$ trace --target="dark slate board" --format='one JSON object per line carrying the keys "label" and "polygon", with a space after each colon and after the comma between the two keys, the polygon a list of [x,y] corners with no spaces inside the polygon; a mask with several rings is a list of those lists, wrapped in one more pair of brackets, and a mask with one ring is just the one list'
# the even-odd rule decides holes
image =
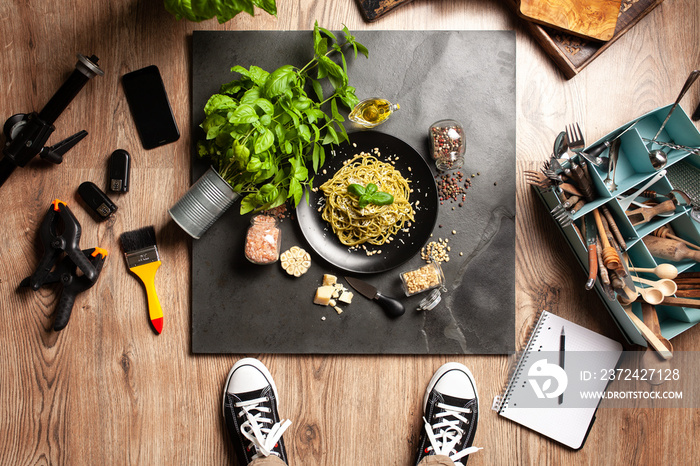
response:
{"label": "dark slate board", "polygon": [[[312,268],[298,279],[287,276],[278,264],[258,267],[247,262],[242,253],[249,216],[240,217],[237,203],[199,240],[192,240],[192,348],[195,353],[445,354],[501,354],[514,351],[515,272],[515,34],[511,31],[362,31],[354,34],[370,51],[370,58],[348,58],[350,79],[360,99],[376,96],[400,103],[401,109],[376,130],[398,136],[429,159],[428,127],[435,121],[447,118],[459,120],[466,129],[467,153],[464,174],[476,174],[463,207],[446,201],[441,207],[433,239],[450,238],[451,261],[443,265],[449,289],[439,306],[428,312],[414,311],[424,294],[402,299],[408,312],[397,320],[388,319],[377,305],[357,294],[340,316],[331,308],[311,304],[324,272],[344,276],[313,253],[292,218],[283,220],[283,250],[297,244],[312,253]],[[203,136],[197,125],[203,120],[203,108],[209,96],[235,77],[229,70],[233,65],[256,65],[270,71],[284,64],[304,65],[311,58],[312,36],[310,31],[279,32],[195,31],[193,35],[192,135],[195,141]],[[361,276],[386,294],[402,297],[399,273],[424,264],[418,256],[393,271]],[[207,166],[193,157],[193,181]]]}

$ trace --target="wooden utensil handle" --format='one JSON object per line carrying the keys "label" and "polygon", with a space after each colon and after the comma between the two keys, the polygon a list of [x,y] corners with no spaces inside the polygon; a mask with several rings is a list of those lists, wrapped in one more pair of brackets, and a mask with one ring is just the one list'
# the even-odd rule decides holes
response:
{"label": "wooden utensil handle", "polygon": [[658,338],[632,311],[629,307],[624,307],[625,311],[631,320],[639,330],[643,336],[664,359],[670,359],[674,356],[663,343]]}
{"label": "wooden utensil handle", "polygon": [[603,205],[600,209],[607,221],[609,227],[616,239],[619,245],[622,250],[626,250],[627,246],[625,241],[611,213],[607,206]]}
{"label": "wooden utensil handle", "polygon": [[685,307],[689,308],[700,309],[700,300],[687,298],[665,297],[662,303],[663,305],[679,307]]}
{"label": "wooden utensil handle", "polygon": [[585,289],[588,290],[592,289],[595,284],[596,279],[598,274],[598,258],[596,244],[594,243],[589,245],[588,254],[589,275],[585,285]]}
{"label": "wooden utensil handle", "polygon": [[675,295],[680,298],[700,298],[700,289],[680,289],[676,291]]}
{"label": "wooden utensil handle", "polygon": [[697,250],[700,250],[700,246],[697,245],[681,238],[673,235],[668,235],[667,237],[681,242],[687,245],[687,246]]}
{"label": "wooden utensil handle", "polygon": [[605,267],[611,270],[618,270],[621,266],[621,261],[617,252],[610,244],[606,235],[598,209],[594,209],[593,213],[603,245],[602,257]]}

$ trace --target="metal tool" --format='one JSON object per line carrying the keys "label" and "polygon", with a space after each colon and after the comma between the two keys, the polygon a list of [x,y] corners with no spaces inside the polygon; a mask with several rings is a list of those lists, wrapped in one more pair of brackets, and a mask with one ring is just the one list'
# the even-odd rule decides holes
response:
{"label": "metal tool", "polygon": [[588,256],[589,274],[585,286],[586,290],[590,290],[594,287],[598,273],[598,256],[596,246],[597,248],[597,229],[594,222],[588,217],[584,217],[584,233],[586,240],[588,251]]}
{"label": "metal tool", "polygon": [[691,216],[696,222],[700,222],[700,168],[696,167],[686,160],[682,160],[670,166],[667,170],[667,178],[674,188],[683,192],[690,198],[692,207]]}
{"label": "metal tool", "polygon": [[675,110],[684,96],[690,88],[700,75],[700,70],[693,70],[689,75],[680,92],[676,100],[671,108],[668,113],[665,119],[654,137],[651,142],[655,142],[665,127],[669,120],[672,114]]}
{"label": "metal tool", "polygon": [[612,141],[612,143],[610,147],[608,160],[609,158],[608,166],[607,175],[603,182],[605,186],[612,194],[617,188],[615,181],[615,177],[616,171],[618,164],[618,160],[620,143],[620,139],[618,138]]}
{"label": "metal tool", "polygon": [[53,125],[55,121],[71,102],[88,81],[95,76],[104,74],[97,64],[98,58],[94,55],[89,58],[79,54],[76,68],[73,72],[40,112],[34,112],[27,114],[18,113],[12,116],[5,122],[3,129],[6,141],[2,152],[4,156],[0,162],[0,185],[1,187],[17,167],[24,167],[37,155],[46,160],[55,164],[62,163],[63,155],[87,135],[86,131],[81,131],[50,147],[44,146],[55,129]]}
{"label": "metal tool", "polygon": [[660,149],[652,150],[653,145],[663,130],[683,97],[700,75],[700,70],[693,70],[689,75],[678,96],[656,134],[647,145],[647,149],[649,150],[649,157],[654,168],[659,169],[664,167],[667,162],[667,154]]}
{"label": "metal tool", "polygon": [[619,196],[617,199],[623,211],[627,211],[632,203],[640,194],[658,181],[666,175],[666,170],[661,170],[656,173],[640,188],[634,191],[632,194]]}
{"label": "metal tool", "polygon": [[[700,155],[700,148],[682,145],[669,142],[659,141],[653,141],[656,144],[661,146],[670,148],[676,150],[682,150],[694,155]],[[646,138],[641,138],[647,142],[653,142],[651,140]]]}
{"label": "metal tool", "polygon": [[381,294],[374,286],[362,280],[351,277],[345,277],[346,281],[357,291],[365,297],[375,301],[381,306],[389,317],[399,317],[405,313],[404,305],[397,299]]}
{"label": "metal tool", "polygon": [[[589,148],[585,152],[589,157],[594,158],[600,157],[600,156],[607,148],[611,148],[614,143],[620,139],[622,135],[633,128],[640,120],[635,120],[617,134],[608,139],[602,141],[594,145]],[[612,160],[610,153],[607,160]]]}
{"label": "metal tool", "polygon": [[[66,327],[70,318],[74,304],[77,295],[92,287],[95,283],[101,271],[107,255],[106,251],[100,248],[85,249],[81,251],[81,255],[94,267],[96,275],[94,280],[90,280],[86,275],[77,273],[78,267],[71,257],[66,255],[61,258],[53,271],[43,277],[42,281],[37,285],[41,286],[59,283],[61,287],[60,297],[56,308],[53,329],[59,331]],[[30,282],[32,277],[27,277],[20,283],[20,287],[30,287]]]}
{"label": "metal tool", "polygon": [[524,170],[523,173],[527,183],[538,187],[544,190],[549,189],[553,186],[552,180],[544,174],[540,172],[529,170]]}

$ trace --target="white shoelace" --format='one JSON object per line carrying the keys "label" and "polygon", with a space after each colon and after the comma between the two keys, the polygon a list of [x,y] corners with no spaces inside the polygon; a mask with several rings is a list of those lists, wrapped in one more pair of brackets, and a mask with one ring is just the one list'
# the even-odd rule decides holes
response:
{"label": "white shoelace", "polygon": [[[252,458],[257,458],[262,456],[266,457],[276,453],[272,451],[284,432],[291,424],[291,420],[283,420],[273,424],[273,419],[263,416],[270,413],[271,409],[264,406],[259,406],[260,403],[269,401],[269,397],[260,398],[238,402],[234,406],[242,409],[238,416],[239,417],[247,416],[247,420],[241,424],[241,431],[256,449],[256,453]],[[252,412],[257,410],[257,414]]]}
{"label": "white shoelace", "polygon": [[[480,447],[469,447],[458,452],[455,447],[461,439],[465,432],[459,425],[462,422],[468,425],[469,421],[461,414],[468,414],[472,412],[470,408],[462,408],[448,405],[438,402],[437,407],[446,410],[436,415],[437,418],[443,418],[441,422],[431,425],[424,417],[425,427],[431,445],[427,450],[433,450],[436,455],[443,455],[448,457],[458,465],[457,461],[464,457],[481,449]],[[455,419],[446,419],[450,417]]]}

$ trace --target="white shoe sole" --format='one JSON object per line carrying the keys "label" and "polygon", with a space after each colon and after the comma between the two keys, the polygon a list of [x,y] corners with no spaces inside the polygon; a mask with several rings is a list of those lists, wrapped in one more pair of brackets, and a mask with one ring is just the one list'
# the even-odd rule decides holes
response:
{"label": "white shoe sole", "polygon": [[259,370],[270,383],[276,400],[277,400],[277,407],[279,410],[279,399],[276,385],[270,372],[262,362],[254,358],[243,358],[235,363],[229,372],[225,384],[222,399],[222,412],[225,417],[225,404],[227,389],[234,371],[244,365],[249,365],[254,367]]}
{"label": "white shoe sole", "polygon": [[423,404],[424,415],[429,395],[440,378],[446,373],[451,370],[459,370],[466,373],[471,381],[477,402],[477,409],[478,407],[478,393],[475,380],[469,369],[461,363],[453,362],[449,362],[440,367],[435,373],[431,379],[425,392]]}

